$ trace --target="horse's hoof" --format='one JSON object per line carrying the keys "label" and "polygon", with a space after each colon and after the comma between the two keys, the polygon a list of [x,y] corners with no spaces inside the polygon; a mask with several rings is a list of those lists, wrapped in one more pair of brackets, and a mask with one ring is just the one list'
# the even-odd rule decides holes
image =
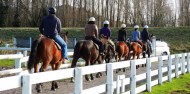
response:
{"label": "horse's hoof", "polygon": [[91,78],[91,80],[94,80],[94,78]]}
{"label": "horse's hoof", "polygon": [[86,81],[90,81],[90,79],[88,78],[86,78]]}
{"label": "horse's hoof", "polygon": [[37,90],[37,93],[42,93],[42,91],[41,90]]}
{"label": "horse's hoof", "polygon": [[55,88],[51,88],[51,91],[56,91],[56,89]]}

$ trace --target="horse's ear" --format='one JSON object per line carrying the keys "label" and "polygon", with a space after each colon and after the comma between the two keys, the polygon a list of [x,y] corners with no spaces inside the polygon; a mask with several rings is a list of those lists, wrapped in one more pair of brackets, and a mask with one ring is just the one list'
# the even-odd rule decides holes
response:
{"label": "horse's ear", "polygon": [[68,31],[64,34],[68,35]]}

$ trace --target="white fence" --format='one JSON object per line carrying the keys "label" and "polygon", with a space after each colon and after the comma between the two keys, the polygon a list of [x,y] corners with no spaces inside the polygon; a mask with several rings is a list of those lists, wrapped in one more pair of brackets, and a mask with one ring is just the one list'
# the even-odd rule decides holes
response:
{"label": "white fence", "polygon": [[[45,72],[41,73],[27,74],[21,73],[20,75],[9,77],[4,78],[0,78],[0,91],[7,90],[15,88],[22,87],[22,94],[32,94],[32,84],[34,84],[56,80],[65,79],[72,77],[74,77],[75,81],[74,85],[74,89],[73,93],[76,94],[85,94],[102,93],[106,92],[108,94],[113,94],[113,91],[114,92],[125,94],[130,94],[128,93],[135,94],[146,90],[150,92],[151,92],[151,87],[158,84],[162,84],[164,80],[165,81],[172,81],[172,78],[176,77],[176,78],[181,74],[185,74],[186,72],[190,72],[190,53],[184,53],[180,54],[172,55],[167,56],[153,57],[145,59],[141,59],[128,61],[119,62],[106,64],[97,65],[84,67],[80,67],[67,69],[61,69],[61,70]],[[107,74],[106,83],[103,84],[98,86],[83,90],[83,75],[93,73],[101,72],[106,70]],[[125,67],[130,67],[130,77],[127,78],[122,76],[119,77],[118,81],[114,81],[113,78],[113,71],[114,69],[123,68],[127,68]],[[136,75],[136,65],[143,64],[147,63],[146,72],[147,73],[141,73],[143,74]],[[151,66],[152,62],[157,62],[158,60],[158,69],[156,70],[151,70]],[[137,81],[139,81],[143,80],[146,79],[146,83],[137,87]],[[130,85],[130,89],[129,90],[125,90],[124,86],[126,85]],[[168,63],[167,67],[163,67],[163,62],[167,62]],[[158,77],[157,79],[152,81],[152,77],[157,75]],[[120,92],[118,87],[119,87],[122,86],[122,88],[121,92]],[[166,72],[167,76],[162,75]],[[57,75],[55,74],[60,74],[60,73],[65,75]],[[5,83],[12,83],[10,84],[4,85],[2,84],[7,84]],[[175,72],[171,72],[174,71],[175,69]]]}

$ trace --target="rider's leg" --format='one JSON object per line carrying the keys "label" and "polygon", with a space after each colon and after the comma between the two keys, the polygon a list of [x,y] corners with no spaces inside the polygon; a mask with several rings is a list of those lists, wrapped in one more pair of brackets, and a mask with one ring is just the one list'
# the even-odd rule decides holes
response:
{"label": "rider's leg", "polygon": [[98,44],[99,48],[99,52],[102,54],[104,51],[103,43],[99,40],[97,38],[93,38],[93,42],[97,44]]}
{"label": "rider's leg", "polygon": [[62,56],[64,59],[68,59],[67,50],[67,45],[63,39],[58,35],[57,34],[54,38],[55,41],[61,46],[62,50]]}

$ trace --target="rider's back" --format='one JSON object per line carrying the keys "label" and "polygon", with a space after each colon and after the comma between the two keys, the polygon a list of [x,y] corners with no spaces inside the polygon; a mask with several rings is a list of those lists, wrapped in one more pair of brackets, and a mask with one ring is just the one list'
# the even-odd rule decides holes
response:
{"label": "rider's back", "polygon": [[85,36],[95,36],[95,38],[98,31],[97,30],[97,26],[94,24],[87,24],[85,27]]}

